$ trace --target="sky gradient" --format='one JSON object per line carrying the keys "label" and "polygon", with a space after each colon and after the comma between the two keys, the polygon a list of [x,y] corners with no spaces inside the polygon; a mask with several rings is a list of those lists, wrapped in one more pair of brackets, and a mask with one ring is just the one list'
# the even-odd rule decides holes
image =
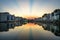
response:
{"label": "sky gradient", "polygon": [[17,16],[24,17],[30,16],[31,17],[40,17],[45,13],[50,13],[54,10],[60,8],[60,0],[0,0],[0,12],[10,12],[8,13],[13,14]]}

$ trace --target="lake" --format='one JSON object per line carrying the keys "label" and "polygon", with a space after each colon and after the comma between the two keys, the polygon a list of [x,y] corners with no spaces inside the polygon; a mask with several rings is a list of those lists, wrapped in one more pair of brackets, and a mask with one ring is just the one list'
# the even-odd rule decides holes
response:
{"label": "lake", "polygon": [[23,22],[23,24],[18,22],[16,23],[0,23],[0,40],[60,40],[60,25],[56,25],[47,23],[48,24],[44,23],[28,23],[24,24]]}

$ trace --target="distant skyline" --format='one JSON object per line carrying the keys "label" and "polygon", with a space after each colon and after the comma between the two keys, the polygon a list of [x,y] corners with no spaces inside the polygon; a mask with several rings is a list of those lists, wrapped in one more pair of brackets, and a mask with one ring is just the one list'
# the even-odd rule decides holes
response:
{"label": "distant skyline", "polygon": [[24,17],[28,17],[26,16],[30,17],[28,16],[33,17],[40,17],[45,13],[50,13],[54,11],[56,9],[60,9],[60,0],[0,0],[0,12],[10,12],[8,13],[13,14],[17,16]]}

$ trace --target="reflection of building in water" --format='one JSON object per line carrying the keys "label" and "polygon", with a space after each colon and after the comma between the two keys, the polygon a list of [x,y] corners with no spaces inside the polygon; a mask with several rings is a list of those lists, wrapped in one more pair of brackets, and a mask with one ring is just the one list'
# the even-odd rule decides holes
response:
{"label": "reflection of building in water", "polygon": [[11,29],[12,27],[12,30],[15,26],[14,23],[0,23],[0,31],[9,31],[9,29]]}
{"label": "reflection of building in water", "polygon": [[18,22],[14,24],[16,25],[14,26],[22,26],[22,23]]}
{"label": "reflection of building in water", "polygon": [[51,31],[53,33],[57,36],[60,36],[60,25],[56,25],[50,24],[42,24],[42,25],[45,31],[46,30]]}
{"label": "reflection of building in water", "polygon": [[12,27],[12,30],[15,26],[15,24],[13,23],[7,23],[7,24],[10,30]]}
{"label": "reflection of building in water", "polygon": [[9,29],[13,29],[18,26],[22,26],[22,23],[18,22],[14,23],[0,23],[0,32],[7,31],[9,31]]}
{"label": "reflection of building in water", "polygon": [[0,31],[8,31],[9,28],[7,24],[5,23],[0,23]]}

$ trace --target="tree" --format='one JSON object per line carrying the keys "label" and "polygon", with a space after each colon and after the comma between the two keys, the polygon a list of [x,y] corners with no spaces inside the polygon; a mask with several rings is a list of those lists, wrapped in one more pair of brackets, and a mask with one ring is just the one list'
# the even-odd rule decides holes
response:
{"label": "tree", "polygon": [[55,14],[57,12],[60,12],[60,9],[58,9],[54,10]]}
{"label": "tree", "polygon": [[41,17],[44,17],[49,14],[45,14]]}

